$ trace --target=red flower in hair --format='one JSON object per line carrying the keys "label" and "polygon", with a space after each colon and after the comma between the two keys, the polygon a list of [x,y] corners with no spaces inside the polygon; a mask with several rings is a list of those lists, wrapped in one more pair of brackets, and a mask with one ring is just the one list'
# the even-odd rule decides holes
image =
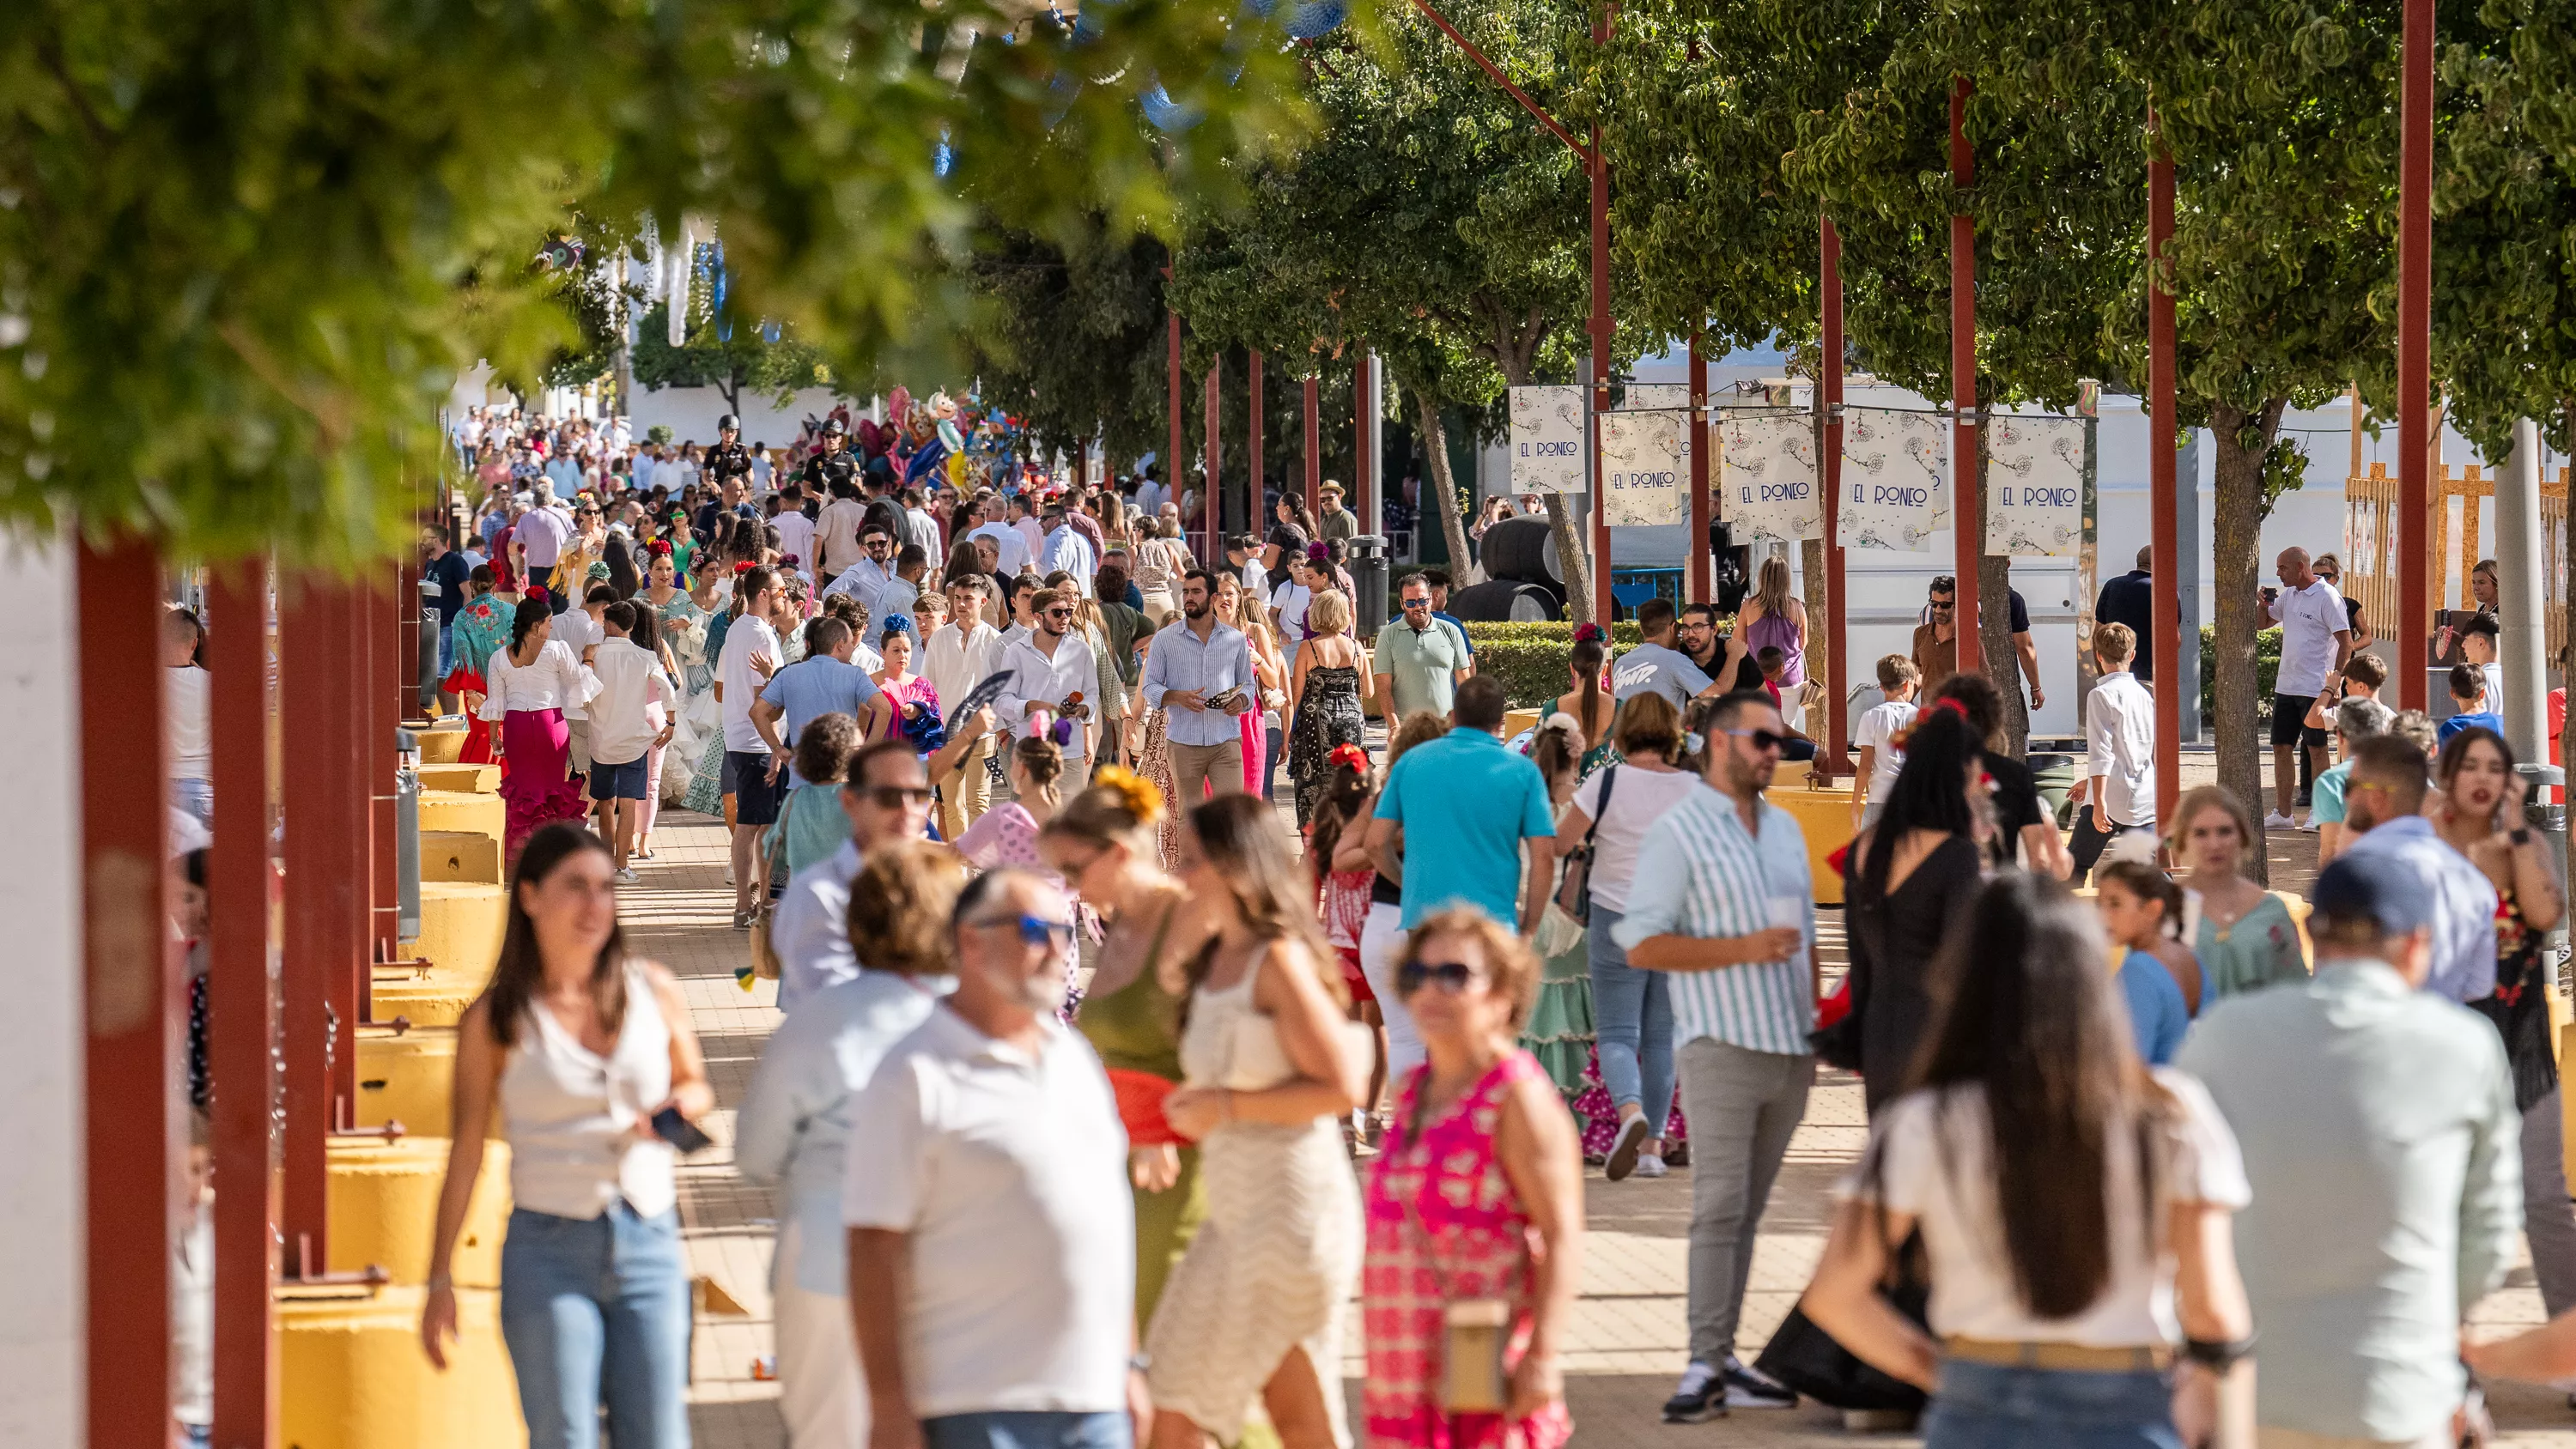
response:
{"label": "red flower in hair", "polygon": [[1365,751],[1355,744],[1345,743],[1338,746],[1329,753],[1328,762],[1337,766],[1345,766],[1365,776],[1369,769],[1369,762]]}
{"label": "red flower in hair", "polygon": [[1956,715],[1963,723],[1969,721],[1969,715],[1963,704],[1955,698],[1944,698],[1935,702],[1930,708],[1930,712],[1946,711]]}
{"label": "red flower in hair", "polygon": [[674,547],[666,540],[656,540],[647,545],[646,551],[649,556],[658,557],[669,557],[674,555]]}
{"label": "red flower in hair", "polygon": [[1579,625],[1572,636],[1574,643],[1580,644],[1605,638],[1605,633],[1597,623],[1587,622]]}
{"label": "red flower in hair", "polygon": [[751,560],[742,560],[735,563],[733,572],[736,577],[744,575],[757,565]]}

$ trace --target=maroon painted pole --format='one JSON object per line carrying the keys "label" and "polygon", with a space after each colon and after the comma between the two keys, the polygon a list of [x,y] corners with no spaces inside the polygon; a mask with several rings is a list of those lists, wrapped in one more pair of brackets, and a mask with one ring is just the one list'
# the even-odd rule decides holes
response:
{"label": "maroon painted pole", "polygon": [[1221,359],[1212,362],[1205,379],[1205,525],[1210,538],[1210,558],[1224,557],[1222,544],[1220,431]]}
{"label": "maroon painted pole", "polygon": [[[1978,438],[1974,415],[1977,401],[1974,275],[1974,220],[1960,211],[1951,217],[1952,296],[1953,444],[1953,502],[1956,664],[1962,673],[1982,669],[1978,581],[1983,542],[1978,522]],[[1954,78],[1950,99],[1950,154],[1953,189],[1965,191],[1974,185],[1974,156],[1963,126],[1971,83],[1962,77]]]}
{"label": "maroon painted pole", "polygon": [[1263,447],[1263,412],[1264,356],[1259,350],[1251,350],[1249,357],[1248,377],[1249,397],[1249,416],[1247,438],[1250,477],[1248,514],[1256,531],[1263,527],[1261,516],[1264,492]]}
{"label": "maroon painted pole", "polygon": [[399,960],[399,886],[396,831],[398,754],[397,726],[418,710],[418,591],[416,568],[407,561],[396,573],[392,598],[377,589],[368,589],[377,652],[366,692],[371,703],[365,717],[368,734],[358,755],[368,773],[363,793],[370,805],[368,829],[373,865],[371,876],[370,949],[355,971],[362,1020],[371,1020],[372,962]]}
{"label": "maroon painted pole", "polygon": [[1321,462],[1320,453],[1320,375],[1311,372],[1303,379],[1304,471],[1304,493],[1310,516],[1320,511]]}
{"label": "maroon painted pole", "polygon": [[305,763],[299,788],[285,795],[285,931],[281,981],[284,1109],[282,1228],[288,1277],[320,1274],[327,1263],[327,1190],[325,1142],[341,1111],[325,1060],[348,1051],[345,1017],[336,1033],[328,1015],[332,977],[346,938],[338,910],[351,868],[346,842],[336,827],[342,797],[353,785],[346,694],[350,636],[342,616],[348,606],[348,592],[315,575],[298,581],[282,608],[280,628],[281,693],[300,701],[299,758]]}
{"label": "maroon painted pole", "polygon": [[1821,371],[1818,403],[1824,415],[1818,463],[1826,563],[1826,605],[1829,748],[1833,768],[1842,769],[1849,753],[1849,722],[1842,702],[1849,697],[1847,561],[1838,526],[1844,380],[1844,301],[1839,269],[1839,232],[1828,216],[1820,219]]}
{"label": "maroon painted pole", "polygon": [[[372,599],[363,578],[341,591],[342,606],[332,624],[345,638],[347,668],[336,682],[335,698],[344,718],[336,740],[343,762],[332,798],[333,826],[340,852],[336,877],[325,888],[333,914],[334,951],[328,962],[327,996],[338,1027],[330,1066],[335,1107],[331,1130],[353,1128],[356,1101],[355,1024],[363,1019],[358,981],[368,975],[374,866],[369,819],[372,807],[365,738],[372,725],[374,651],[369,615]],[[327,1259],[316,1258],[315,1272],[327,1269]]]}
{"label": "maroon painted pole", "polygon": [[222,1187],[213,1204],[215,1251],[213,1430],[215,1442],[231,1449],[275,1449],[280,1380],[272,1304],[279,1269],[278,1228],[283,1206],[276,1163],[274,1043],[279,1019],[279,943],[272,925],[279,889],[273,854],[268,751],[275,717],[275,694],[269,669],[271,568],[263,559],[212,571],[209,594],[211,788],[216,805],[207,879],[210,917],[207,1045],[214,1172]]}
{"label": "maroon painted pole", "polygon": [[104,550],[84,542],[77,553],[78,702],[83,721],[116,721],[113,739],[94,729],[79,754],[83,883],[83,949],[86,1443],[100,1448],[173,1444],[169,1268],[183,1178],[179,1044],[183,1037],[177,958],[165,899],[168,841],[159,558],[151,545],[126,535]]}
{"label": "maroon painted pole", "polygon": [[1689,534],[1689,567],[1686,574],[1686,602],[1710,603],[1713,567],[1710,544],[1712,463],[1710,453],[1707,368],[1700,329],[1694,327],[1689,340],[1688,363],[1689,372],[1691,473],[1688,520]]}
{"label": "maroon painted pole", "polygon": [[2402,55],[2402,119],[2399,275],[2398,389],[2400,490],[2398,567],[2398,676],[2400,708],[2427,708],[2431,596],[2429,522],[2434,444],[2430,373],[2431,195],[2432,190],[2435,20],[2435,0],[2405,0]]}
{"label": "maroon painted pole", "polygon": [[2175,223],[2175,182],[2172,158],[2162,140],[2159,116],[2151,109],[2148,123],[2156,137],[2150,163],[2149,409],[2152,567],[2156,577],[2169,581],[2165,587],[2151,588],[2154,657],[2163,663],[2164,675],[2154,692],[2158,820],[2171,820],[2179,794],[2183,648],[2178,587],[2171,582],[2181,577],[2178,516],[2175,297],[2167,267]]}

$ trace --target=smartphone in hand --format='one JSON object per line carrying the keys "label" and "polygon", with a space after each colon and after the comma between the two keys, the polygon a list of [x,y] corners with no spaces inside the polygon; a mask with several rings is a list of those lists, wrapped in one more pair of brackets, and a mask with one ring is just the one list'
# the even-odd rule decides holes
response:
{"label": "smartphone in hand", "polygon": [[655,1135],[673,1146],[683,1154],[691,1154],[713,1146],[713,1139],[683,1116],[676,1106],[669,1106],[654,1115],[651,1122]]}

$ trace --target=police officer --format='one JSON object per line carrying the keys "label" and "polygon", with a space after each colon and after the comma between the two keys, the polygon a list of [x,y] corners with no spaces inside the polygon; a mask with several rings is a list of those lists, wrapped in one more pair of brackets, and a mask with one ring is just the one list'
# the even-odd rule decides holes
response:
{"label": "police officer", "polygon": [[725,483],[738,477],[748,491],[753,471],[753,460],[750,452],[739,440],[739,418],[729,413],[720,417],[717,426],[719,441],[708,453],[703,468],[705,479],[722,496]]}
{"label": "police officer", "polygon": [[834,417],[824,422],[821,432],[821,451],[809,459],[801,475],[811,495],[818,498],[831,497],[830,485],[838,480],[856,486],[857,469],[855,461],[845,450],[846,428],[840,418]]}

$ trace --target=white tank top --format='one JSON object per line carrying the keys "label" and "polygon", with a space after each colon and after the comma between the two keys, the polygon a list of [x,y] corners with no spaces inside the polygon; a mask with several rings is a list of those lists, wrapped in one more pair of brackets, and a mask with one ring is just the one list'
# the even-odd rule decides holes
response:
{"label": "white tank top", "polygon": [[622,1198],[639,1216],[654,1217],[676,1206],[675,1149],[657,1140],[639,1141],[634,1132],[671,1093],[670,1030],[644,971],[628,967],[625,1016],[614,1049],[606,1058],[592,1052],[537,1002],[530,1005],[500,1082],[500,1104],[511,1153],[511,1183],[514,1206],[565,1218],[595,1220]]}
{"label": "white tank top", "polygon": [[1187,1082],[1194,1086],[1216,1086],[1241,1091],[1265,1090],[1294,1080],[1299,1073],[1278,1037],[1275,1021],[1254,1004],[1255,987],[1270,950],[1266,942],[1254,955],[1240,983],[1222,990],[1201,985],[1196,991],[1178,1052]]}

